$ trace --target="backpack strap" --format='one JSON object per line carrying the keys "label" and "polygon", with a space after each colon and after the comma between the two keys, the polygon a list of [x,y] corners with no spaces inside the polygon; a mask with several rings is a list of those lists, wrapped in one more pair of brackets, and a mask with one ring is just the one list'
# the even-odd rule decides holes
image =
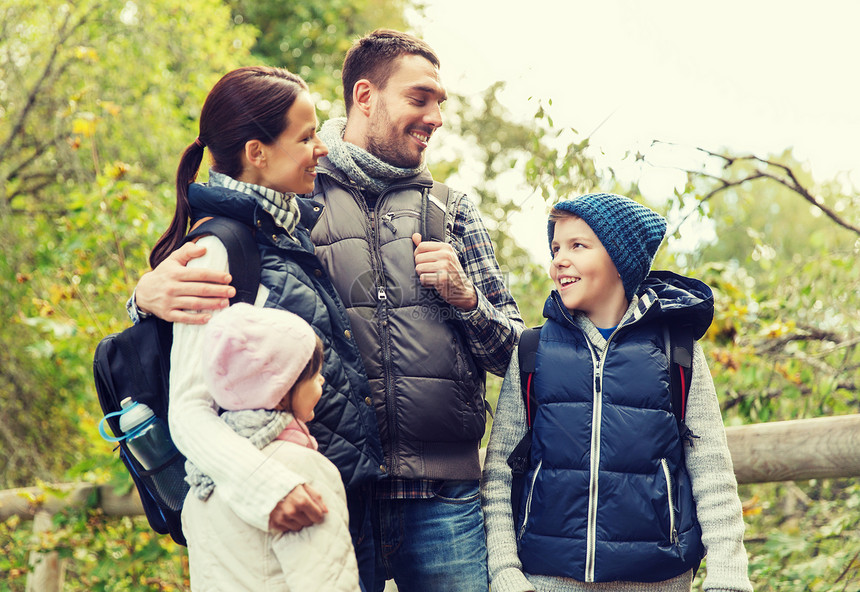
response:
{"label": "backpack strap", "polygon": [[673,325],[664,327],[664,337],[666,350],[670,365],[670,381],[672,400],[672,407],[681,437],[693,445],[692,439],[697,437],[690,431],[685,422],[688,398],[692,379],[692,368],[694,341],[690,327]]}
{"label": "backpack strap", "polygon": [[423,191],[420,209],[419,231],[423,240],[445,242],[446,217],[451,193],[450,189],[447,185],[434,181],[432,187],[428,190]]}
{"label": "backpack strap", "polygon": [[514,520],[517,520],[521,503],[525,477],[530,467],[530,455],[532,439],[532,427],[536,406],[536,402],[533,396],[532,379],[535,369],[536,353],[539,341],[541,326],[527,329],[521,334],[517,347],[520,373],[521,391],[526,409],[527,431],[523,437],[508,457],[507,462],[512,474],[511,501]]}
{"label": "backpack strap", "polygon": [[252,229],[248,226],[231,218],[223,217],[211,217],[202,219],[196,223],[186,237],[186,241],[194,241],[203,236],[212,235],[218,238],[224,245],[227,251],[229,268],[232,279],[231,283],[236,290],[236,295],[230,299],[230,303],[242,302],[253,304],[259,288],[261,273],[261,267],[259,250]]}
{"label": "backpack strap", "polygon": [[532,379],[535,371],[536,355],[540,337],[541,326],[528,328],[521,334],[518,346],[518,356],[521,386],[521,391],[525,405],[527,422],[528,428],[531,429],[536,409],[536,401],[533,395]]}

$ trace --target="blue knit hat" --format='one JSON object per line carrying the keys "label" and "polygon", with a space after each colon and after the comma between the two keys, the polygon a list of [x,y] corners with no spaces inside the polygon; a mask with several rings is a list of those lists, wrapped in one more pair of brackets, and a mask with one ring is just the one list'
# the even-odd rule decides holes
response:
{"label": "blue knit hat", "polygon": [[[608,253],[622,279],[626,297],[630,300],[650,270],[654,256],[662,241],[666,230],[666,220],[651,209],[628,198],[613,194],[600,193],[585,195],[555,204],[553,209],[566,211],[582,219],[594,232]],[[551,247],[556,222],[551,219],[548,223],[548,239]]]}

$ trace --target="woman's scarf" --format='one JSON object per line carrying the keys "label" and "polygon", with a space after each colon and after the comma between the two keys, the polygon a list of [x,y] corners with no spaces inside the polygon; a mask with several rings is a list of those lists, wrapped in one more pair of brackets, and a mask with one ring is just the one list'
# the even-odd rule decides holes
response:
{"label": "woman's scarf", "polygon": [[237,180],[233,178],[210,169],[209,176],[209,185],[213,187],[222,187],[238,191],[253,196],[262,209],[273,216],[275,223],[282,228],[291,236],[293,231],[300,221],[300,214],[295,194],[279,192],[273,189]]}

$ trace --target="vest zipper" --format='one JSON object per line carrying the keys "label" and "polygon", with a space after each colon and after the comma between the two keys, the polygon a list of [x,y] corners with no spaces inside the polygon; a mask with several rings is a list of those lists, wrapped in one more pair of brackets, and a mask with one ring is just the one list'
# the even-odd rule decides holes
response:
{"label": "vest zipper", "polygon": [[527,499],[523,523],[519,532],[518,539],[521,540],[525,532],[528,523],[535,484],[542,465],[542,460],[540,460],[532,477],[529,492]]}
{"label": "vest zipper", "polygon": [[[398,426],[396,408],[393,391],[393,381],[391,373],[392,362],[387,298],[382,259],[379,250],[379,235],[378,216],[374,215],[372,228],[373,238],[373,243],[371,247],[377,266],[377,291],[380,334],[382,345],[382,356],[386,413],[389,430],[392,436],[391,442],[398,442]],[[399,463],[397,459],[397,447],[393,445],[390,448],[390,468],[395,471]]]}
{"label": "vest zipper", "polygon": [[[382,258],[379,251],[379,223],[378,208],[385,192],[379,195],[373,210],[369,208],[360,188],[354,184],[350,184],[355,193],[354,197],[365,214],[368,224],[370,237],[369,246],[371,253],[371,262],[377,296],[377,316],[382,352],[382,367],[384,390],[384,398],[388,428],[391,435],[391,442],[397,442],[398,430],[392,383],[391,370],[392,362],[384,268]],[[396,446],[391,446],[388,453],[387,464],[391,470],[396,470],[398,463]]]}
{"label": "vest zipper", "polygon": [[400,191],[410,188],[414,184],[404,184],[390,187],[379,194],[372,213],[363,197],[359,194],[359,200],[362,206],[368,214],[371,225],[372,240],[371,245],[377,290],[380,336],[382,344],[382,361],[386,414],[391,443],[390,450],[390,468],[396,473],[399,464],[398,453],[399,433],[393,384],[391,342],[384,268],[382,257],[380,253],[380,222],[393,226],[391,220],[379,215],[379,208],[387,194],[393,190]]}
{"label": "vest zipper", "polygon": [[598,480],[600,457],[600,443],[602,416],[602,371],[606,354],[609,347],[609,340],[599,359],[595,356],[594,348],[586,338],[594,366],[592,426],[590,453],[590,471],[586,545],[585,582],[595,582],[596,544],[597,518],[599,486]]}
{"label": "vest zipper", "polygon": [[396,234],[396,227],[392,221],[393,217],[391,213],[388,213],[382,216],[382,221],[389,229],[393,234]]}
{"label": "vest zipper", "polygon": [[670,523],[669,527],[670,541],[673,544],[677,544],[678,540],[678,535],[676,525],[673,495],[673,487],[671,475],[666,458],[662,458],[660,462],[663,470],[667,486],[667,492],[669,516]]}
{"label": "vest zipper", "polygon": [[[397,229],[393,222],[393,219],[404,216],[408,216],[417,218],[419,216],[416,212],[408,210],[399,210],[397,211],[389,212],[380,217],[383,223],[393,234],[397,234]],[[423,240],[426,237],[422,237]]]}

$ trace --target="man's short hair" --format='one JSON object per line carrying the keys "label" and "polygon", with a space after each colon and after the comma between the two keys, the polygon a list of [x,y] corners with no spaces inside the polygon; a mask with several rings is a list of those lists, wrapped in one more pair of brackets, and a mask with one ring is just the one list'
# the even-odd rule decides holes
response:
{"label": "man's short hair", "polygon": [[392,63],[403,55],[420,55],[430,62],[437,68],[441,67],[438,57],[426,42],[410,34],[388,29],[378,29],[357,40],[347,53],[343,64],[342,77],[345,106],[348,114],[353,102],[352,96],[355,83],[365,78],[379,88],[384,88],[393,72]]}

